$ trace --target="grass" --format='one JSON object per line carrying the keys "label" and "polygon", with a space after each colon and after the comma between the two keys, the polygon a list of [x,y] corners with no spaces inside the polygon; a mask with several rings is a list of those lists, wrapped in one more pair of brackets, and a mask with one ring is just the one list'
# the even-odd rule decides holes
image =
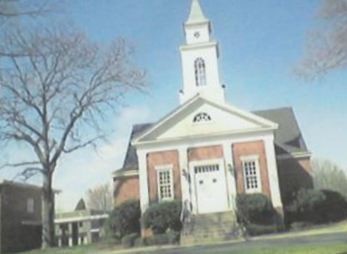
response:
{"label": "grass", "polygon": [[331,244],[333,245],[319,246],[298,246],[276,247],[268,247],[252,249],[248,248],[247,247],[242,250],[225,250],[218,252],[220,251],[213,251],[213,254],[250,254],[248,253],[257,254],[347,254],[347,245],[337,245]]}
{"label": "grass", "polygon": [[[258,247],[254,246],[250,247],[244,246],[239,249],[228,250],[224,249],[214,249],[209,252],[209,247],[205,247],[203,252],[200,250],[195,250],[188,248],[172,251],[174,250],[144,251],[134,251],[134,253],[140,254],[138,253],[165,254],[174,254],[172,253],[189,254],[209,253],[218,254],[250,254],[248,253],[257,254],[347,254],[347,244],[330,244],[322,245],[317,245],[302,246],[262,247]],[[45,251],[38,251],[26,252],[26,254],[83,254],[87,253],[100,254],[116,254],[116,251],[104,250],[98,250],[90,246],[85,247],[81,247],[69,249],[53,249]]]}
{"label": "grass", "polygon": [[[143,253],[166,254],[239,254],[246,254],[250,253],[255,254],[347,254],[347,240],[334,240],[334,233],[347,233],[347,220],[339,223],[333,224],[326,226],[322,226],[298,232],[291,232],[282,234],[265,236],[259,237],[258,241],[253,241],[235,244],[224,244],[214,245],[177,248],[163,248],[159,250],[155,247],[151,248],[122,250],[100,244],[97,244],[72,248],[68,248],[52,249],[44,251],[40,250],[22,253],[23,254],[115,254],[119,251],[122,253],[133,253],[138,254]],[[312,241],[303,240],[305,237]]]}
{"label": "grass", "polygon": [[337,223],[333,223],[329,225],[314,226],[310,228],[299,230],[301,231],[292,231],[280,234],[272,235],[262,235],[264,236],[255,237],[255,239],[267,238],[276,239],[286,238],[290,237],[309,236],[321,235],[335,233],[343,233],[347,232],[347,220],[345,220]]}
{"label": "grass", "polygon": [[[69,248],[55,248],[44,250],[35,250],[27,252],[19,253],[20,254],[87,254],[108,254],[111,252],[110,247],[106,247],[105,245],[97,244],[91,244],[93,245],[77,246],[79,247]],[[116,251],[116,247],[115,247],[111,249],[113,250],[111,251]]]}

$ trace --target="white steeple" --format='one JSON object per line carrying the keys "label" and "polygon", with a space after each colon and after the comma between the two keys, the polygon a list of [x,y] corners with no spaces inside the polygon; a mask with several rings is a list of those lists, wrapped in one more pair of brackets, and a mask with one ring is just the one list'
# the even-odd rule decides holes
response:
{"label": "white steeple", "polygon": [[202,9],[200,5],[199,0],[193,0],[192,3],[191,9],[188,20],[187,20],[186,24],[194,24],[198,23],[209,22],[203,13]]}
{"label": "white steeple", "polygon": [[188,20],[187,20],[184,25],[186,44],[180,47],[183,73],[183,90],[181,90],[180,99],[181,104],[198,94],[202,95],[218,102],[225,102],[224,91],[220,83],[218,65],[218,59],[219,55],[217,42],[212,39],[211,34],[211,23],[205,16],[200,5],[199,0],[192,0],[191,8]]}

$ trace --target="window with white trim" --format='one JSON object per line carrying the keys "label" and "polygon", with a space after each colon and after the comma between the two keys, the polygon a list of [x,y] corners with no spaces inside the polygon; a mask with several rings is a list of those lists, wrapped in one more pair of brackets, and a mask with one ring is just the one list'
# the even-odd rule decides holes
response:
{"label": "window with white trim", "polygon": [[244,179],[245,191],[247,193],[252,193],[261,192],[261,183],[259,165],[259,160],[257,156],[249,156],[251,157],[242,158],[242,163],[244,175]]}
{"label": "window with white trim", "polygon": [[174,198],[173,184],[173,180],[172,167],[162,167],[157,169],[157,174],[158,192],[158,196],[160,201],[171,200],[175,199]]}
{"label": "window with white trim", "polygon": [[28,198],[27,201],[27,212],[30,213],[34,213],[34,199],[32,198]]}

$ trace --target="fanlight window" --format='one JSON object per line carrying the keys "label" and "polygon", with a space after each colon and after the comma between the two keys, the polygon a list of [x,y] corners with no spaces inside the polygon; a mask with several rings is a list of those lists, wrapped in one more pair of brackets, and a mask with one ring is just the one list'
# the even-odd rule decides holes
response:
{"label": "fanlight window", "polygon": [[210,115],[206,113],[200,113],[196,115],[193,120],[194,123],[204,122],[208,122],[212,120]]}
{"label": "fanlight window", "polygon": [[206,84],[206,72],[205,61],[201,58],[197,58],[195,61],[195,74],[196,86],[205,86]]}

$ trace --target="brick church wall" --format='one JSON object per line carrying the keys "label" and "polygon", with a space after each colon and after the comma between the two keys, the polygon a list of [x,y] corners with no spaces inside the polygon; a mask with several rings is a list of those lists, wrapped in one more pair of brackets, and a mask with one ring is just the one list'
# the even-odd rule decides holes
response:
{"label": "brick church wall", "polygon": [[279,178],[280,186],[281,190],[282,200],[284,204],[289,203],[293,196],[295,192],[302,188],[313,188],[312,170],[311,166],[311,162],[309,158],[298,159],[292,157],[292,158],[277,160]]}
{"label": "brick church wall", "polygon": [[207,160],[214,159],[223,158],[223,150],[222,146],[218,145],[219,146],[200,147],[194,148],[190,148],[188,154],[188,160],[191,161]]}
{"label": "brick church wall", "polygon": [[114,183],[114,202],[115,206],[117,206],[126,201],[131,200],[139,200],[140,198],[139,185],[139,177],[137,176],[128,176],[130,177],[126,177],[118,178]]}
{"label": "brick church wall", "polygon": [[253,142],[237,143],[232,146],[234,164],[236,172],[237,184],[237,193],[245,193],[244,184],[244,177],[242,164],[241,157],[246,156],[259,155],[260,178],[261,176],[262,193],[266,195],[271,199],[271,194],[269,182],[267,163],[266,158],[265,149],[263,141],[255,141]]}
{"label": "brick church wall", "polygon": [[175,199],[181,199],[181,177],[179,165],[179,156],[177,150],[173,150],[171,151],[167,151],[151,153],[148,154],[147,159],[148,178],[149,196],[150,202],[158,202],[157,173],[155,168],[156,166],[171,165],[173,166],[174,189]]}

